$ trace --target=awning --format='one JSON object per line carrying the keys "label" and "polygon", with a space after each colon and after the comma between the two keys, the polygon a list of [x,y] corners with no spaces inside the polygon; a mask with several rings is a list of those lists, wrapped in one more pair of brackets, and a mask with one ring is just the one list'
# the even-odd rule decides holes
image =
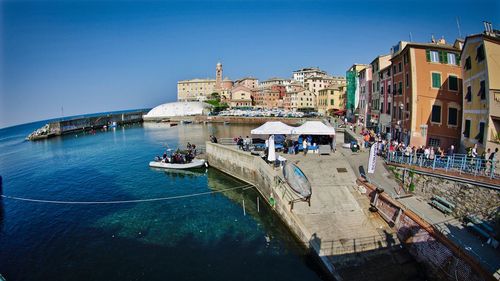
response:
{"label": "awning", "polygon": [[251,129],[251,134],[254,136],[265,136],[281,134],[284,135],[288,135],[292,133],[292,129],[294,129],[294,127],[292,127],[281,122],[277,121],[269,121],[271,122],[267,122],[259,127],[252,130]]}
{"label": "awning", "polygon": [[302,125],[298,127],[293,129],[293,134],[302,135],[335,135],[335,130],[333,127],[325,125],[325,124],[319,121],[307,121]]}

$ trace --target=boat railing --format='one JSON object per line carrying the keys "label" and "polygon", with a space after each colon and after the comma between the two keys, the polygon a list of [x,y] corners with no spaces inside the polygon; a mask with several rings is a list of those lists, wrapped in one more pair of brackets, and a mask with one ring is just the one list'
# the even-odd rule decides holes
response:
{"label": "boat railing", "polygon": [[285,180],[285,179],[278,175],[274,177],[274,186],[276,190],[277,194],[279,194],[280,195],[282,199],[286,200],[293,207],[292,203],[302,200],[291,188]]}

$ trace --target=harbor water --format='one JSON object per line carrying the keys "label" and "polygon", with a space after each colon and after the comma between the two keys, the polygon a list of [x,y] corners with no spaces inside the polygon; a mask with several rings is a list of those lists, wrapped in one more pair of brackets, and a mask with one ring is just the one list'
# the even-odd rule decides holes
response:
{"label": "harbor water", "polygon": [[[136,124],[93,133],[80,133],[34,142],[24,141],[26,135],[45,124],[41,122],[0,129],[0,174],[3,180],[3,194],[7,196],[54,201],[67,203],[50,203],[23,201],[7,198],[0,199],[0,272],[8,281],[23,280],[319,280],[327,279],[315,259],[295,240],[290,232],[253,188],[212,168],[191,171],[167,172],[149,168],[148,163],[154,156],[162,154],[166,148],[185,147],[188,141],[201,146],[211,133],[221,137],[246,136],[252,127],[243,125],[190,124],[171,127],[155,123]],[[109,204],[75,204],[70,202],[138,200],[152,198],[171,198],[157,201]],[[198,196],[182,197],[191,194],[202,194]]]}

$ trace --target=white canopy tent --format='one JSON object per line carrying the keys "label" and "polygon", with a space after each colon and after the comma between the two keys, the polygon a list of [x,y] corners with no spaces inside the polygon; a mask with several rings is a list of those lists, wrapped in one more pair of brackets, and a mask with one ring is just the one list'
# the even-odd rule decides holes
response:
{"label": "white canopy tent", "polygon": [[255,137],[266,137],[272,135],[290,135],[295,128],[285,124],[279,121],[269,121],[271,122],[267,122],[259,127],[252,130],[251,131],[251,135]]}
{"label": "white canopy tent", "polygon": [[325,125],[325,124],[319,121],[307,121],[302,125],[296,128],[293,128],[293,132],[292,133],[296,135],[335,135],[335,130],[333,127]]}

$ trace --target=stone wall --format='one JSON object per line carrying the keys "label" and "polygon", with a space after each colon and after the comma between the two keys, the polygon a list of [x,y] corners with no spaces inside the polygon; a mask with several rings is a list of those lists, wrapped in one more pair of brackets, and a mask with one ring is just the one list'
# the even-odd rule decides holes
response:
{"label": "stone wall", "polygon": [[[412,182],[414,186],[413,193],[429,200],[435,195],[439,196],[456,205],[456,207],[453,212],[453,217],[462,218],[468,214],[478,214],[485,218],[495,218],[499,211],[500,201],[500,191],[470,184],[462,183],[433,176],[420,174],[417,172],[409,172],[408,169],[405,175],[405,185],[407,189]],[[403,168],[395,168],[393,171],[401,180],[403,176]]]}

